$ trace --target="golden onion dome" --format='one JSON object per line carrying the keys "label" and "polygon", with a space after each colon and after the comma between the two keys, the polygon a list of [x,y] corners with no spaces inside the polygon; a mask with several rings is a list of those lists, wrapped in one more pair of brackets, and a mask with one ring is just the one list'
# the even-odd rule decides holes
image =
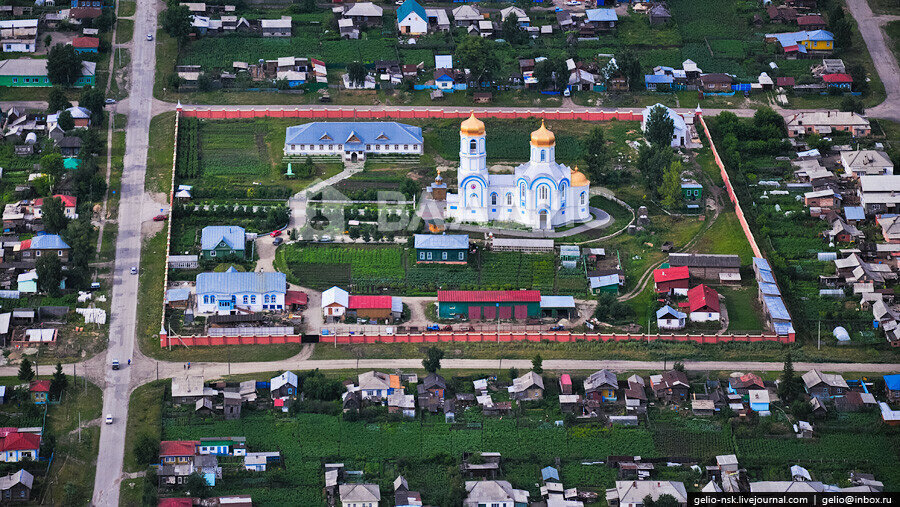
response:
{"label": "golden onion dome", "polygon": [[462,122],[460,129],[461,134],[471,136],[484,135],[485,131],[485,127],[484,123],[476,118],[473,111],[469,118]]}
{"label": "golden onion dome", "polygon": [[581,173],[577,166],[571,171],[571,186],[576,187],[589,186],[590,182],[582,172]]}
{"label": "golden onion dome", "polygon": [[551,147],[555,145],[555,136],[552,131],[549,130],[545,127],[543,119],[540,128],[531,133],[531,145],[538,147]]}

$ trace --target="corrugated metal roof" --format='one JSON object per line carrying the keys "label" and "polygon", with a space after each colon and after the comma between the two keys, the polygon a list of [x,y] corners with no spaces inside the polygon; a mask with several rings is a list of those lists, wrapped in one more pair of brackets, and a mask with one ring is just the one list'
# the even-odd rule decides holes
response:
{"label": "corrugated metal roof", "polygon": [[718,294],[715,290],[704,284],[696,286],[688,291],[689,307],[691,312],[706,307],[717,313],[720,309]]}
{"label": "corrugated metal roof", "polygon": [[222,273],[207,272],[199,274],[196,279],[196,294],[212,294],[217,293],[221,294],[250,293],[286,292],[286,274],[276,272],[244,272],[231,271]]}
{"label": "corrugated metal roof", "polygon": [[759,285],[760,292],[764,295],[771,296],[781,296],[780,291],[776,284],[772,283],[765,282],[761,282]]}
{"label": "corrugated metal roof", "polygon": [[416,234],[414,237],[414,247],[417,249],[468,249],[469,241],[469,236],[465,234],[444,234],[440,235]]}
{"label": "corrugated metal roof", "polygon": [[388,309],[392,308],[392,296],[371,295],[367,296],[361,295],[354,296],[349,296],[348,309]]}
{"label": "corrugated metal roof", "polygon": [[507,290],[505,291],[438,291],[438,301],[442,302],[541,302],[540,290]]}
{"label": "corrugated metal roof", "polygon": [[773,296],[763,296],[763,302],[771,318],[781,320],[790,320],[791,318],[787,310],[781,297]]}
{"label": "corrugated metal roof", "polygon": [[575,308],[575,301],[573,296],[541,296],[540,303],[541,308]]}
{"label": "corrugated metal roof", "polygon": [[618,19],[615,9],[609,8],[600,8],[596,9],[587,9],[585,12],[587,21],[592,22],[600,22],[617,21]]}
{"label": "corrugated metal roof", "polygon": [[689,268],[686,266],[679,266],[654,270],[653,274],[654,276],[654,282],[657,283],[680,280],[689,278]]}
{"label": "corrugated metal roof", "polygon": [[201,250],[211,250],[216,248],[220,242],[224,240],[231,249],[245,251],[245,232],[244,228],[237,226],[207,226],[202,229],[201,238]]}
{"label": "corrugated metal roof", "polygon": [[618,274],[612,274],[608,275],[593,277],[589,277],[590,288],[592,289],[614,285],[618,285],[620,282],[620,278]]}
{"label": "corrugated metal roof", "polygon": [[[420,144],[424,143],[420,127],[394,122],[314,122],[305,124],[287,127],[285,145],[298,144],[342,144],[353,142],[382,145],[393,144]],[[359,140],[350,140],[354,137]]]}
{"label": "corrugated metal roof", "polygon": [[50,249],[55,250],[64,249],[68,249],[71,247],[64,242],[60,236],[53,234],[34,236],[30,241],[30,244],[26,247],[23,241],[23,249],[27,248],[34,249]]}

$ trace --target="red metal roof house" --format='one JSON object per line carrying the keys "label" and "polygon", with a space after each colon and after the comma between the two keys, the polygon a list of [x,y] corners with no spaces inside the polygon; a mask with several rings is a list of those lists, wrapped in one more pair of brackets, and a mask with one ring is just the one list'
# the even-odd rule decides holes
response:
{"label": "red metal roof house", "polygon": [[15,431],[8,432],[0,438],[0,461],[9,463],[14,462],[19,462],[23,459],[28,459],[35,460],[38,458],[41,440],[41,435],[36,433],[30,433],[20,432],[15,428],[10,428]]}
{"label": "red metal roof house", "polygon": [[688,291],[689,317],[692,322],[701,322],[718,321],[720,318],[720,309],[719,294],[713,289],[705,284],[701,284],[693,288]]}
{"label": "red metal roof house", "polygon": [[669,293],[673,292],[676,294],[683,295],[687,294],[689,287],[690,275],[688,266],[679,266],[654,270],[654,280],[657,293]]}
{"label": "red metal roof house", "polygon": [[200,441],[161,441],[159,454],[161,464],[184,464],[190,462],[197,453],[197,448]]}
{"label": "red metal roof house", "polygon": [[439,318],[453,318],[458,315],[466,316],[471,320],[479,320],[483,318],[487,320],[519,320],[539,317],[541,296],[539,290],[507,290],[503,291],[438,291]]}

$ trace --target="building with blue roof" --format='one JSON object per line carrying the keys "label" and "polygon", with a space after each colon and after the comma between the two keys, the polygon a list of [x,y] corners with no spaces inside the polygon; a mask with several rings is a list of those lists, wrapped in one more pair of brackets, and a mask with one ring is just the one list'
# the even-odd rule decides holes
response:
{"label": "building with blue roof", "polygon": [[542,480],[545,482],[552,480],[557,482],[561,480],[557,469],[550,466],[548,466],[541,469]]}
{"label": "building with blue roof", "polygon": [[287,128],[284,149],[284,157],[332,157],[339,156],[343,160],[352,162],[363,161],[368,154],[383,155],[422,155],[424,142],[420,127],[394,122],[313,122]]}
{"label": "building with blue roof", "polygon": [[783,52],[789,54],[794,53],[805,54],[810,52],[825,53],[829,53],[833,51],[834,47],[834,38],[833,34],[825,30],[814,30],[812,31],[803,31],[784,33],[774,33],[766,34],[765,38],[767,42],[777,42],[780,46]]}
{"label": "building with blue roof", "polygon": [[885,383],[886,395],[889,402],[893,402],[895,403],[900,402],[900,374],[895,374],[891,375],[885,375],[883,378]]}
{"label": "building with blue roof", "polygon": [[605,30],[614,29],[618,20],[617,15],[614,8],[599,8],[595,9],[587,9],[585,12],[585,23],[594,28]]}
{"label": "building with blue roof", "polygon": [[652,74],[650,75],[645,75],[645,86],[647,90],[652,91],[656,91],[659,86],[662,85],[671,86],[674,82],[674,77],[669,75],[661,74]]}
{"label": "building with blue roof", "polygon": [[414,247],[416,251],[416,255],[417,263],[430,263],[463,264],[467,263],[467,259],[469,243],[469,237],[465,234],[443,234],[439,235],[423,234],[416,234],[414,237]]}
{"label": "building with blue roof", "polygon": [[42,234],[21,242],[20,247],[22,254],[22,260],[26,262],[35,261],[43,255],[54,253],[59,257],[62,263],[67,263],[69,258],[69,252],[71,248],[59,235],[53,234]]}
{"label": "building with blue roof", "polygon": [[196,294],[198,313],[211,314],[230,314],[239,309],[256,312],[263,311],[283,311],[287,286],[286,274],[276,272],[239,272],[232,267],[225,272],[201,272],[196,278]]}
{"label": "building with blue roof", "polygon": [[687,314],[679,311],[669,305],[666,305],[656,311],[657,325],[659,329],[672,330],[676,330],[683,329],[686,325]]}
{"label": "building with blue roof", "polygon": [[242,259],[246,259],[246,237],[244,228],[237,226],[207,226],[202,229],[201,236],[201,255],[204,260],[208,260],[225,259],[235,257]]}
{"label": "building with blue roof", "polygon": [[421,35],[427,33],[428,29],[428,18],[424,7],[415,0],[406,0],[398,7],[397,12],[398,27],[401,34],[408,35]]}

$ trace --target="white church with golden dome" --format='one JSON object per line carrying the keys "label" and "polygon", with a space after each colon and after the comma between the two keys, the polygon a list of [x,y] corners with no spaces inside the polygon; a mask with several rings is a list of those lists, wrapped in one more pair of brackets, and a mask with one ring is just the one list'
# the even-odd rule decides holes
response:
{"label": "white church with golden dome", "polygon": [[590,220],[589,201],[589,182],[583,173],[555,161],[555,135],[542,124],[539,129],[531,133],[529,161],[516,167],[513,174],[489,174],[486,163],[485,124],[472,115],[460,125],[460,161],[457,194],[447,194],[446,217],[462,222],[515,222],[541,231]]}

